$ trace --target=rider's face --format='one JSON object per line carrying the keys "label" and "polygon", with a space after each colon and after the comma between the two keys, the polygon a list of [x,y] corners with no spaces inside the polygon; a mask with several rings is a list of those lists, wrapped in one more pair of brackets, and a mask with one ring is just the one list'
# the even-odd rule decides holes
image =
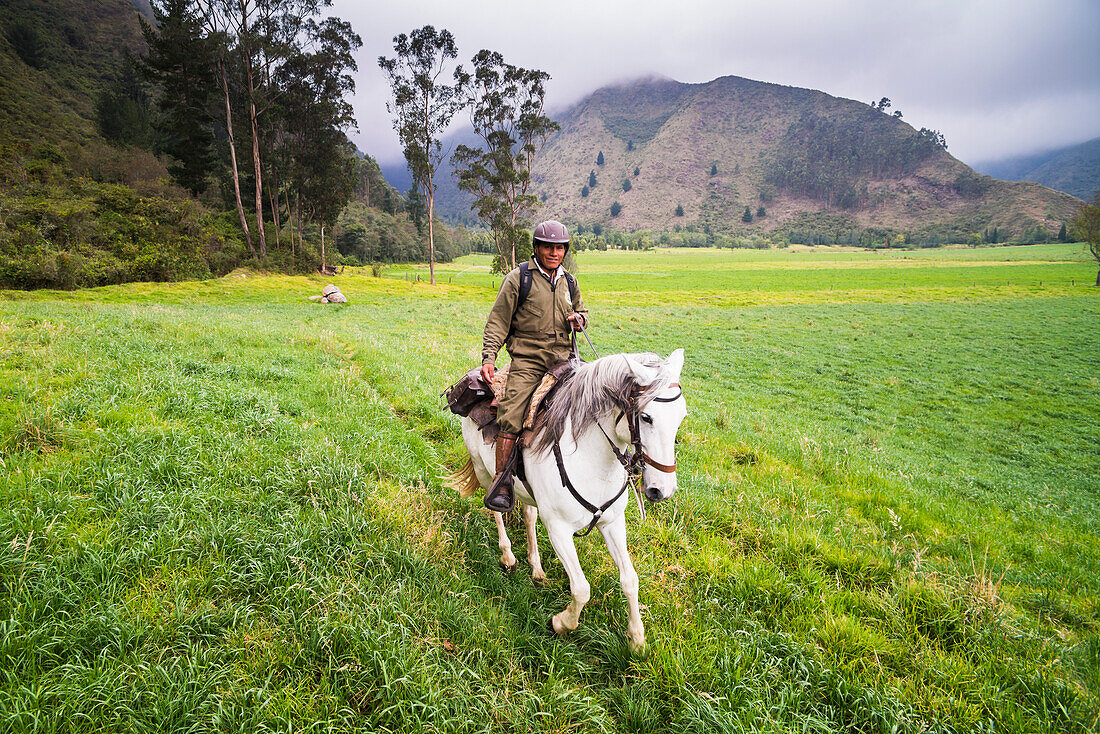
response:
{"label": "rider's face", "polygon": [[563,261],[567,246],[563,243],[548,243],[538,242],[535,246],[535,253],[541,265],[548,271],[552,271],[559,267]]}

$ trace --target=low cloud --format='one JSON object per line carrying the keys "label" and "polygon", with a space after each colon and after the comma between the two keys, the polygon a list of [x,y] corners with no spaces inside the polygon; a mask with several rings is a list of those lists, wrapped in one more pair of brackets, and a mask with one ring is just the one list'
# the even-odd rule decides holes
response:
{"label": "low cloud", "polygon": [[688,0],[676,6],[645,1],[597,3],[567,0],[554,6],[523,6],[515,2],[446,3],[421,0],[383,9],[337,0],[332,12],[351,21],[364,40],[354,100],[360,131],[351,135],[361,148],[385,161],[400,160],[400,148],[385,106],[389,90],[376,62],[378,55],[392,55],[392,36],[426,24],[447,28],[455,34],[464,63],[481,47],[501,51],[509,62],[550,72],[548,106],[560,110],[607,83],[656,74],[695,84],[731,74],[773,83],[818,89],[832,95],[869,102],[887,95],[910,123],[943,131],[952,153],[966,162],[1004,157],[1076,143],[1100,135],[1100,44],[1100,4],[1089,0],[1056,0],[1044,4],[1005,0],[882,2],[874,0],[786,1],[749,6]]}

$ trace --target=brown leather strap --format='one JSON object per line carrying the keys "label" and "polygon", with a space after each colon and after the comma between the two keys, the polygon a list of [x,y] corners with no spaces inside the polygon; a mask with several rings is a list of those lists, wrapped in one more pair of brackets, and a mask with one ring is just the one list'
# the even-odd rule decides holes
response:
{"label": "brown leather strap", "polygon": [[657,462],[650,457],[646,453],[642,452],[641,456],[644,461],[651,466],[665,473],[674,473],[676,470],[676,464],[668,465],[662,464]]}

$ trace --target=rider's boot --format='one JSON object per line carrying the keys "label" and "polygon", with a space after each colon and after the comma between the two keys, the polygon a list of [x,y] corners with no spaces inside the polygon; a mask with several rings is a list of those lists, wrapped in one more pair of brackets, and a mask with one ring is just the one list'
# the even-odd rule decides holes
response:
{"label": "rider's boot", "polygon": [[504,513],[512,510],[515,503],[513,481],[513,469],[511,458],[517,435],[510,433],[502,432],[497,435],[496,446],[496,473],[493,483],[484,498],[484,506],[493,511]]}

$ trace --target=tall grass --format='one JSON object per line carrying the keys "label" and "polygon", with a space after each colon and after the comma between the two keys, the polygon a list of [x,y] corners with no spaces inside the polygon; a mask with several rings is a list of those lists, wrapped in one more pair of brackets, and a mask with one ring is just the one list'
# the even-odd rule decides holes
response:
{"label": "tall grass", "polygon": [[[600,253],[586,273],[580,283],[609,279],[589,297],[600,351],[688,348],[684,386],[691,412],[681,431],[679,493],[629,527],[650,645],[648,658],[630,658],[623,634],[627,616],[614,568],[599,541],[579,544],[594,594],[576,635],[558,640],[544,632],[545,620],[568,602],[568,581],[556,560],[547,562],[548,586],[499,574],[494,526],[482,509],[440,488],[439,474],[464,459],[455,420],[441,410],[438,391],[479,359],[479,331],[493,294],[483,284],[439,286],[356,274],[339,278],[348,306],[318,306],[305,299],[327,281],[279,275],[24,295],[0,302],[0,607],[0,721],[11,731],[320,730],[410,731],[1093,731],[1100,711],[1100,532],[1097,525],[1100,344],[1094,330],[1100,304],[1091,288],[1023,293],[995,284],[969,302],[937,280],[943,260],[878,264],[912,272],[910,299],[863,297],[864,256],[832,257],[838,285],[805,302],[788,296],[816,265],[784,266],[781,253],[737,254],[777,289],[750,291],[753,306],[693,300],[696,287],[716,287],[704,253],[660,303],[629,298],[607,270],[674,269],[679,255]],[[1043,249],[1035,256],[1063,260],[1064,251]]]}

